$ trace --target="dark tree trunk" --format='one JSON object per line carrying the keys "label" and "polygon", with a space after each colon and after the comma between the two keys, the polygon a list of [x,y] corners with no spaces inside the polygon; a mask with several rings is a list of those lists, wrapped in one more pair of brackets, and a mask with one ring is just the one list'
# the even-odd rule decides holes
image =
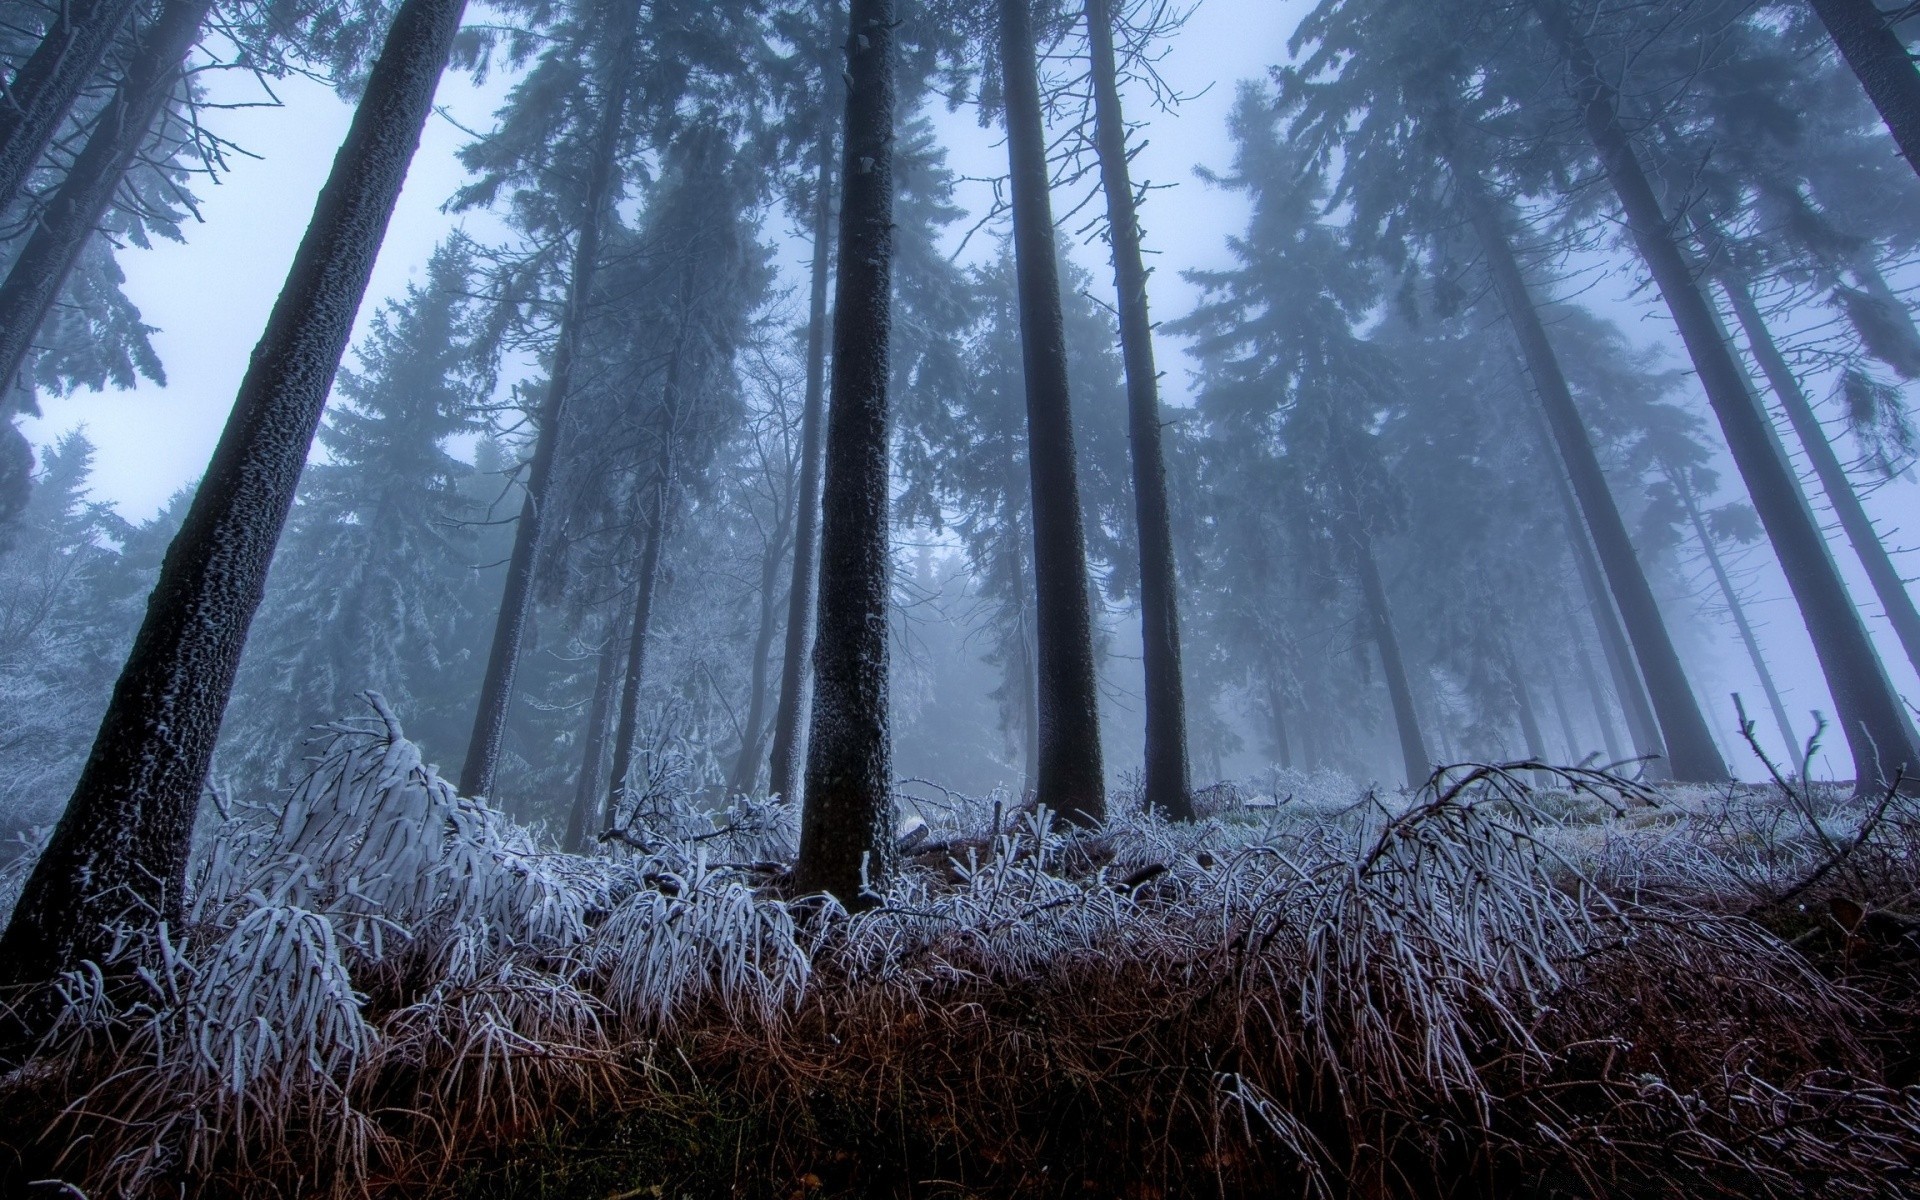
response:
{"label": "dark tree trunk", "polygon": [[1178,589],[1162,441],[1162,421],[1141,239],[1133,185],[1130,180],[1125,123],[1120,100],[1108,0],[1086,0],[1086,15],[1091,51],[1097,150],[1107,207],[1128,398],[1130,443],[1140,557],[1145,719],[1144,803],[1174,820],[1193,818],[1178,611]]}
{"label": "dark tree trunk", "polygon": [[1480,242],[1509,323],[1520,345],[1559,458],[1569,477],[1586,527],[1590,533],[1650,696],[1672,777],[1684,782],[1712,782],[1726,778],[1727,771],[1693,693],[1557,359],[1512,250],[1504,220],[1478,176],[1454,160],[1452,172]]}
{"label": "dark tree trunk", "polygon": [[1774,342],[1758,308],[1743,282],[1724,272],[1719,277],[1754,356],[1781,403],[1837,517],[1865,571],[1909,661],[1920,671],[1920,614],[1904,581],[1859,499],[1806,394]]}
{"label": "dark tree trunk", "polygon": [[600,653],[583,742],[583,756],[576,782],[576,792],[562,848],[570,853],[583,853],[587,843],[587,824],[592,818],[605,764],[608,721],[621,666],[620,640],[621,616],[611,615],[607,623],[606,641]]}
{"label": "dark tree trunk", "polygon": [[574,361],[588,318],[606,219],[618,181],[618,153],[631,76],[630,65],[638,28],[638,4],[617,46],[610,50],[605,68],[603,104],[595,133],[584,206],[569,270],[568,288],[552,356],[549,380],[541,402],[538,427],[487,664],[459,782],[460,793],[471,797],[491,794],[513,700],[514,682],[542,554],[547,511],[571,388]]}
{"label": "dark tree trunk", "polygon": [[1546,762],[1545,744],[1531,693],[1517,659],[1510,646],[1502,645],[1505,671],[1515,706],[1515,711],[1523,736],[1527,756],[1537,762]]}
{"label": "dark tree trunk", "polygon": [[[794,546],[780,685],[769,764],[769,793],[795,803],[802,799],[801,743],[807,707],[807,674],[817,599],[822,433],[826,392],[826,354],[829,316],[827,304],[831,262],[834,179],[832,167],[839,122],[834,100],[840,89],[829,86],[818,147],[806,367],[806,388],[803,406],[799,490],[796,506]],[[837,78],[839,72],[829,69],[828,78]]]}
{"label": "dark tree trunk", "polygon": [[1095,823],[1105,818],[1106,809],[1084,532],[1076,465],[1048,169],[1030,0],[999,0],[1000,36],[1028,423],[1034,542],[1040,741],[1038,799],[1072,822]]}
{"label": "dark tree trunk", "polygon": [[1586,127],[1628,220],[1633,239],[1673,316],[1744,481],[1801,609],[1854,757],[1857,788],[1875,790],[1920,762],[1911,728],[1788,464],[1778,450],[1769,426],[1670,227],[1658,199],[1617,116],[1616,98],[1558,0],[1534,0],[1535,11],[1563,54]]}
{"label": "dark tree trunk", "polygon": [[1562,734],[1568,762],[1578,762],[1586,757],[1580,749],[1580,742],[1557,675],[1550,675],[1548,681],[1550,697]]}
{"label": "dark tree trunk", "polygon": [[37,332],[110,204],[114,194],[180,82],[182,62],[196,41],[212,0],[169,0],[152,26],[144,32],[117,93],[94,126],[82,151],[33,227],[33,231],[0,286],[0,381],[18,378]]}
{"label": "dark tree trunk", "polygon": [[82,92],[100,67],[116,37],[140,4],[135,0],[69,0],[52,6],[53,17],[40,43],[0,92],[0,209],[11,205],[18,197]]}
{"label": "dark tree trunk", "polygon": [[736,794],[751,792],[756,784],[761,759],[767,715],[767,678],[777,621],[779,569],[786,559],[795,507],[791,503],[781,516],[763,557],[759,596],[758,631],[751,654],[748,711],[741,737],[741,745],[730,780],[730,791]]}
{"label": "dark tree trunk", "polygon": [[[1009,662],[1007,670],[1016,676],[1022,750],[1022,799],[1028,803],[1038,794],[1040,750],[1036,648],[1024,559],[1019,546],[1012,547],[1012,601],[1016,607],[1016,637],[1017,653]],[[1010,502],[1015,494],[1009,493]]]}
{"label": "dark tree trunk", "polygon": [[1269,709],[1271,735],[1276,759],[1283,768],[1291,768],[1293,764],[1293,755],[1287,720],[1284,693],[1278,682],[1279,672],[1271,667],[1266,683],[1266,690]]}
{"label": "dark tree trunk", "polygon": [[1809,0],[1847,64],[1851,67],[1911,167],[1920,174],[1920,78],[1904,44],[1890,27],[1886,15],[1873,0]]}
{"label": "dark tree trunk", "polygon": [[179,534],[169,548],[144,619],[72,798],[26,885],[0,945],[0,984],[38,984],[85,960],[99,961],[114,942],[111,924],[121,919],[179,922],[191,830],[237,665],[314,433],[460,21],[464,0],[405,0],[398,12],[276,305],[245,375],[231,416]]}
{"label": "dark tree trunk", "polygon": [[1591,703],[1595,721],[1600,733],[1609,763],[1618,763],[1626,759],[1614,722],[1614,713],[1606,690],[1596,670],[1581,630],[1570,620],[1569,625],[1576,662]]}
{"label": "dark tree trunk", "polygon": [[667,462],[649,490],[652,494],[641,555],[636,572],[634,605],[608,789],[606,795],[605,828],[616,828],[623,806],[632,800],[630,775],[638,750],[640,705],[651,626],[651,617],[658,587],[659,567],[668,528],[672,489],[671,464]]}
{"label": "dark tree trunk", "polygon": [[1371,538],[1355,519],[1349,522],[1347,536],[1353,548],[1355,564],[1392,707],[1405,769],[1406,785],[1411,791],[1423,785],[1431,773],[1432,765],[1421,730],[1383,582],[1374,556]]}
{"label": "dark tree trunk", "polygon": [[889,883],[895,851],[888,702],[890,573],[889,358],[891,327],[895,8],[892,0],[851,0],[850,17],[831,395],[827,429],[817,631],[813,652],[815,693],[810,725],[805,801],[794,884],[802,892],[828,892],[849,907],[872,903],[862,883],[877,892]]}
{"label": "dark tree trunk", "polygon": [[1681,501],[1744,647],[1760,681],[1777,727],[1789,754],[1798,763],[1802,745],[1797,736],[1763,654],[1756,635],[1719,553],[1690,485],[1678,472],[1668,472]]}

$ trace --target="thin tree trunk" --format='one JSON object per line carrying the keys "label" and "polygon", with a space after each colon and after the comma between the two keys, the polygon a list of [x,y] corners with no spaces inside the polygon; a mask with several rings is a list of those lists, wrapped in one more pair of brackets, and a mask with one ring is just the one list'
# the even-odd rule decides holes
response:
{"label": "thin tree trunk", "polygon": [[1803,389],[1778,349],[1745,283],[1723,271],[1718,278],[1748,341],[1750,349],[1782,405],[1834,511],[1864,569],[1909,661],[1920,672],[1920,612],[1856,493]]}
{"label": "thin tree trunk", "polygon": [[1668,472],[1708,563],[1713,576],[1760,682],[1788,754],[1798,761],[1801,745],[1761,649],[1758,639],[1718,551],[1691,487],[1677,471]]}
{"label": "thin tree trunk", "polygon": [[1587,757],[1580,751],[1580,743],[1558,676],[1550,674],[1548,681],[1550,697],[1562,733],[1568,763],[1576,763]]}
{"label": "thin tree trunk", "polygon": [[1576,624],[1570,621],[1569,625],[1577,665],[1590,699],[1595,721],[1610,763],[1619,763],[1629,756],[1623,753],[1614,722],[1614,714],[1605,689],[1595,668],[1584,638]]}
{"label": "thin tree trunk", "polygon": [[1523,736],[1527,756],[1537,762],[1546,762],[1545,744],[1530,690],[1511,647],[1503,645],[1504,666],[1515,707],[1516,714]]}
{"label": "thin tree trunk", "polygon": [[[769,792],[793,803],[802,800],[801,741],[807,706],[807,674],[816,607],[819,564],[817,546],[820,512],[826,357],[829,315],[827,307],[831,260],[834,177],[832,167],[839,117],[834,101],[839,87],[830,85],[825,94],[823,125],[818,142],[806,370],[806,388],[802,414],[802,443],[793,558],[780,688],[769,760]],[[828,70],[829,79],[838,78],[838,71]]]}
{"label": "thin tree trunk", "polygon": [[1847,64],[1851,67],[1911,167],[1920,174],[1920,76],[1904,44],[1891,29],[1884,13],[1873,0],[1809,0]]}
{"label": "thin tree trunk", "polygon": [[1666,301],[1804,617],[1854,758],[1857,788],[1873,791],[1920,763],[1916,739],[1791,470],[1779,452],[1763,412],[1673,234],[1658,199],[1617,116],[1616,98],[1558,0],[1534,0],[1535,10],[1565,58],[1589,134],[1626,215],[1633,239]]}
{"label": "thin tree trunk", "polygon": [[1097,151],[1107,207],[1128,398],[1130,443],[1140,555],[1145,725],[1144,803],[1174,820],[1193,819],[1178,611],[1178,589],[1162,440],[1162,420],[1138,215],[1129,168],[1108,0],[1085,0],[1091,52]]}
{"label": "thin tree trunk", "polygon": [[288,277],[239,389],[235,406],[180,532],[171,544],[143,621],[72,799],[25,886],[0,945],[0,984],[39,984],[85,960],[101,961],[115,940],[113,926],[124,920],[178,924],[192,827],[239,659],[313,436],[459,24],[464,0],[408,0],[400,6]]}
{"label": "thin tree trunk", "polygon": [[652,611],[657,593],[660,561],[668,527],[670,496],[673,489],[670,451],[651,488],[652,500],[644,534],[645,539],[636,575],[634,607],[608,788],[606,793],[605,820],[608,830],[616,827],[623,808],[632,800],[631,774],[639,743],[639,709],[650,637]]}
{"label": "thin tree trunk", "polygon": [[197,39],[212,0],[169,0],[152,26],[141,36],[137,50],[116,94],[93,127],[82,151],[35,223],[31,234],[0,286],[0,381],[17,378],[32,348],[34,338],[145,141],[179,85],[184,60]]}
{"label": "thin tree trunk", "polygon": [[581,765],[576,782],[576,792],[562,848],[570,853],[583,853],[587,839],[587,823],[592,817],[605,764],[608,720],[615,690],[620,678],[620,615],[609,616],[605,643],[600,654],[587,720]]}
{"label": "thin tree trunk", "polygon": [[833,352],[834,365],[826,440],[817,632],[813,650],[815,692],[810,725],[806,786],[794,887],[803,892],[828,892],[848,907],[863,906],[890,881],[895,853],[888,701],[889,668],[890,502],[888,372],[891,335],[895,7],[892,0],[851,0]]}
{"label": "thin tree trunk", "polygon": [[1692,690],[1562,371],[1511,247],[1503,215],[1497,211],[1478,174],[1450,155],[1449,165],[1481,245],[1509,323],[1520,344],[1560,460],[1568,474],[1582,514],[1645,681],[1673,778],[1685,782],[1714,782],[1728,775]]}
{"label": "thin tree trunk", "polygon": [[778,599],[776,592],[780,565],[784,562],[794,516],[793,506],[781,516],[763,559],[759,598],[758,631],[751,654],[748,711],[739,752],[729,784],[730,791],[736,794],[751,792],[757,781],[767,714],[767,679],[775,630]]}
{"label": "thin tree trunk", "polygon": [[574,364],[590,308],[605,224],[619,180],[618,150],[630,86],[632,54],[639,30],[637,3],[617,46],[610,50],[605,67],[603,104],[595,133],[582,217],[569,269],[568,289],[554,347],[549,379],[540,405],[539,422],[485,673],[459,781],[459,792],[470,797],[491,795],[513,700],[514,682],[533,598],[557,457],[561,445]]}
{"label": "thin tree trunk", "polygon": [[118,34],[140,4],[135,0],[69,0],[52,6],[53,17],[38,46],[0,92],[0,209],[17,200],[81,93],[99,69]]}
{"label": "thin tree trunk", "polygon": [[1372,540],[1356,519],[1349,521],[1347,536],[1353,547],[1355,564],[1373,635],[1380,657],[1396,725],[1408,790],[1418,789],[1431,774],[1433,764],[1426,748],[1384,586],[1373,551]]}
{"label": "thin tree trunk", "polygon": [[1105,819],[1106,805],[1084,531],[1077,474],[1046,145],[1039,89],[1030,0],[999,0],[1000,36],[1027,409],[1034,537],[1040,743],[1039,799],[1070,821],[1090,824]]}
{"label": "thin tree trunk", "polygon": [[1277,760],[1283,768],[1291,768],[1294,763],[1286,716],[1284,695],[1277,682],[1277,672],[1270,671],[1266,686],[1269,709],[1271,735]]}

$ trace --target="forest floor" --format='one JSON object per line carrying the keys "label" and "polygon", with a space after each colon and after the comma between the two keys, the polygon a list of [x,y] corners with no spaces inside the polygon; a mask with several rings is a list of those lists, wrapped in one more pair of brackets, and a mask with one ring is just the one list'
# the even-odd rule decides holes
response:
{"label": "forest floor", "polygon": [[791,813],[745,799],[714,815],[658,812],[642,847],[587,858],[555,854],[493,810],[453,795],[389,720],[337,728],[314,773],[291,797],[230,812],[204,840],[189,929],[128,942],[125,962],[70,981],[68,1019],[41,1056],[0,1083],[0,1190],[60,1179],[86,1195],[438,1195],[464,1197],[895,1196],[1875,1196],[1920,1190],[1920,837],[1920,803],[1795,785],[1655,790],[1596,771],[1464,766],[1442,773],[1421,793],[1380,797],[1327,776],[1208,791],[1205,818],[1184,826],[1129,812],[1093,832],[946,796],[897,882],[860,914],[782,898],[779,864],[791,847]]}

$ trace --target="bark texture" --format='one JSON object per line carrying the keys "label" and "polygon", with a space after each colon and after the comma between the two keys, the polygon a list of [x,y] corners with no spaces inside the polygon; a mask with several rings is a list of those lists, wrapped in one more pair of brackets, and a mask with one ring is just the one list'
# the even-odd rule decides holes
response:
{"label": "bark texture", "polygon": [[110,205],[115,192],[179,84],[184,58],[196,41],[212,0],[170,0],[140,40],[135,56],[114,97],[95,124],[84,147],[46,207],[0,288],[0,379],[17,378],[32,347],[33,340],[77,260]]}
{"label": "bark texture", "polygon": [[50,6],[53,15],[41,41],[0,92],[0,208],[10,205],[20,194],[83,90],[99,68],[116,37],[140,5],[137,0],[70,0]]}
{"label": "bark texture", "polygon": [[1028,429],[1034,535],[1039,729],[1038,800],[1074,822],[1098,823],[1106,812],[1084,530],[1077,475],[1045,134],[1040,98],[1030,0],[999,0],[999,45],[1003,72]]}
{"label": "bark texture", "polygon": [[1790,468],[1778,448],[1764,414],[1684,254],[1617,114],[1617,99],[1559,0],[1533,0],[1533,8],[1565,61],[1586,129],[1626,216],[1630,232],[1673,317],[1807,625],[1854,760],[1856,787],[1874,791],[1920,763],[1910,726]]}
{"label": "bark texture", "polygon": [[522,512],[518,519],[487,665],[459,781],[459,791],[466,796],[488,796],[492,792],[513,698],[513,689],[544,543],[545,520],[572,382],[573,365],[587,318],[598,268],[605,222],[618,181],[618,150],[630,86],[629,64],[637,41],[639,6],[635,3],[617,45],[609,53],[581,223],[569,268],[568,288],[539,415],[538,431],[528,468]]}
{"label": "bark texture", "polygon": [[1847,64],[1854,72],[1911,167],[1920,174],[1920,75],[1905,47],[1874,0],[1809,0]]}
{"label": "bark texture", "polygon": [[1130,443],[1141,573],[1140,589],[1143,648],[1145,731],[1143,798],[1147,805],[1176,820],[1193,818],[1178,610],[1178,585],[1163,450],[1159,392],[1137,206],[1129,171],[1125,121],[1119,96],[1109,0],[1086,0],[1086,15],[1091,51],[1097,151],[1107,207],[1128,398]]}
{"label": "bark texture", "polygon": [[461,18],[464,0],[408,0],[400,6],[286,282],[243,379],[234,409],[180,532],[169,548],[144,619],[74,794],[25,888],[0,945],[0,983],[35,984],[109,949],[116,920],[179,922],[190,834],[242,648],[316,428]]}
{"label": "bark texture", "polygon": [[849,907],[865,906],[890,877],[895,852],[888,703],[890,551],[889,389],[895,84],[895,8],[892,0],[852,0],[847,48],[847,93],[833,342],[833,378],[827,429],[819,576],[818,630],[813,652],[815,688],[795,885],[802,892],[827,892]]}
{"label": "bark texture", "polygon": [[1449,166],[1485,256],[1497,293],[1520,346],[1557,450],[1579,504],[1583,524],[1590,534],[1647,688],[1672,777],[1683,782],[1718,782],[1728,774],[1695,698],[1580,415],[1511,246],[1504,220],[1477,173],[1455,158]]}

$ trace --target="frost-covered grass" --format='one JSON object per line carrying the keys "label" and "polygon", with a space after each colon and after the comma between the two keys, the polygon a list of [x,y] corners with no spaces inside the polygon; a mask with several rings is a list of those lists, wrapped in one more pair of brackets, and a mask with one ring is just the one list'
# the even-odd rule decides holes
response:
{"label": "frost-covered grass", "polygon": [[126,943],[116,960],[69,978],[67,1018],[43,1053],[0,1092],[16,1181],[63,1178],[89,1194],[677,1194],[675,1187],[733,1188],[740,1194],[1294,1194],[1873,1195],[1912,1184],[1920,1133],[1904,908],[1920,874],[1920,814],[1907,802],[1748,790],[1658,793],[1594,772],[1458,767],[1416,795],[1370,796],[1328,775],[1210,790],[1201,822],[1181,827],[1129,812],[1101,831],[1075,831],[1000,799],[931,794],[911,869],[867,912],[781,894],[792,814],[743,798],[722,814],[645,821],[590,858],[553,853],[498,812],[454,794],[376,701],[376,718],[327,730],[312,773],[280,803],[224,811],[196,869],[189,927]]}

